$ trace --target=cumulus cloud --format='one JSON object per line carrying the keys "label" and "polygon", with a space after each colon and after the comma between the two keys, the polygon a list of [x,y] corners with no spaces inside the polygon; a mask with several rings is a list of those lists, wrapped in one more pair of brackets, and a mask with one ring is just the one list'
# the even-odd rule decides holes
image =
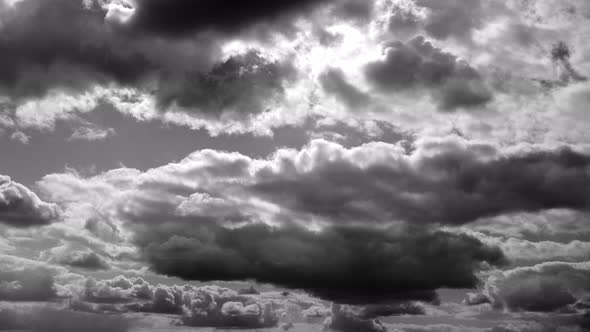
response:
{"label": "cumulus cloud", "polygon": [[[170,5],[155,1],[138,1],[134,10],[120,2],[74,0],[42,1],[22,0],[0,12],[1,31],[14,37],[0,41],[0,61],[4,64],[0,77],[0,94],[12,100],[17,113],[20,108],[57,93],[66,93],[75,98],[79,95],[92,91],[99,86],[111,92],[117,88],[130,89],[136,93],[156,98],[155,106],[164,111],[173,104],[190,110],[193,117],[195,112],[219,118],[223,112],[247,114],[264,112],[279,101],[284,93],[283,83],[294,80],[294,71],[290,61],[264,59],[257,50],[223,57],[221,46],[230,36],[212,36],[207,32],[197,28],[190,36],[175,38],[162,38],[160,23],[167,22],[172,26],[182,25],[181,20],[192,25],[196,22],[203,23],[201,8],[207,8],[207,18],[212,18],[213,5],[219,12],[218,18],[226,17],[225,5],[218,8],[213,4],[180,2]],[[109,128],[82,127],[75,130],[70,139],[98,140],[113,134]],[[239,16],[256,8],[264,20],[267,7],[276,7],[277,13],[299,11],[299,6],[269,4],[257,8],[248,3]],[[54,100],[44,107],[50,110],[36,113],[59,113],[60,100]],[[108,92],[95,93],[92,108],[100,101],[104,101]],[[125,23],[115,18],[128,9],[133,12]],[[63,21],[71,22],[68,30],[61,27]],[[231,20],[229,26],[236,27],[236,21]],[[31,120],[41,122],[45,116]],[[317,1],[302,1],[311,5]],[[232,5],[241,7],[241,1]],[[200,28],[208,29],[206,24]]]}
{"label": "cumulus cloud", "polygon": [[73,302],[72,309],[89,312],[138,312],[159,313],[181,315],[181,323],[187,326],[204,327],[225,327],[258,328],[278,326],[279,322],[289,323],[304,321],[303,312],[307,310],[323,318],[326,314],[327,310],[320,301],[303,294],[292,293],[284,294],[278,291],[253,294],[244,294],[231,289],[213,285],[201,286],[183,285],[153,285],[140,278],[129,278],[122,276],[118,276],[112,279],[98,280],[88,277],[85,287],[80,293],[77,301]]}
{"label": "cumulus cloud", "polygon": [[492,145],[473,143],[451,138],[434,142],[418,142],[415,149],[408,156],[400,146],[374,143],[346,150],[335,144],[317,141],[300,153],[282,159],[281,168],[266,168],[257,173],[259,178],[251,188],[271,200],[298,211],[303,211],[331,218],[340,222],[348,220],[380,220],[384,221],[405,220],[418,223],[435,222],[458,224],[470,222],[482,217],[520,211],[534,211],[562,207],[586,210],[588,205],[585,196],[587,171],[590,160],[587,155],[567,149],[504,154]]}
{"label": "cumulus cloud", "polygon": [[108,263],[99,255],[93,252],[85,251],[79,252],[73,252],[65,254],[61,257],[57,258],[58,262],[62,264],[77,268],[80,268],[92,270],[108,270],[110,267]]}
{"label": "cumulus cloud", "polygon": [[423,37],[419,36],[406,43],[398,41],[386,44],[384,58],[367,64],[365,68],[365,77],[379,90],[387,93],[408,91],[412,89],[428,89],[439,106],[445,110],[452,110],[458,108],[469,108],[483,105],[492,99],[492,93],[477,70],[464,61],[460,60],[452,54],[435,47]]}
{"label": "cumulus cloud", "polygon": [[[0,61],[4,64],[0,81],[0,90],[15,98],[26,96],[41,96],[53,87],[87,88],[94,82],[109,80],[125,83],[131,83],[136,81],[149,70],[150,64],[144,57],[132,51],[128,52],[116,48],[113,42],[116,38],[103,24],[105,12],[95,1],[89,2],[90,7],[85,7],[81,1],[60,0],[51,2],[26,0],[18,2],[2,11],[0,18],[3,33],[10,34],[14,38],[6,38],[0,41]],[[66,19],[71,25],[66,29],[61,23]]]}
{"label": "cumulus cloud", "polygon": [[364,332],[386,332],[387,330],[386,326],[378,319],[367,319],[361,318],[349,307],[336,304],[333,304],[331,310],[331,316],[324,322],[324,326],[329,329],[345,332],[353,331]]}
{"label": "cumulus cloud", "polygon": [[[188,279],[209,280],[242,280],[251,279],[292,288],[303,289],[319,297],[345,303],[368,303],[377,301],[413,299],[431,301],[436,299],[435,289],[442,287],[472,287],[476,285],[475,269],[482,263],[503,264],[503,256],[501,252],[469,237],[442,233],[404,235],[389,231],[359,228],[329,228],[317,233],[297,227],[272,228],[263,224],[257,224],[231,229],[216,226],[192,225],[189,220],[179,222],[169,219],[167,229],[156,226],[138,234],[138,244],[156,272]],[[383,267],[384,260],[390,263]]]}
{"label": "cumulus cloud", "polygon": [[195,109],[205,114],[238,113],[247,114],[264,112],[273,106],[273,102],[280,100],[284,92],[284,84],[294,79],[295,72],[290,62],[283,63],[266,59],[257,52],[252,50],[244,54],[233,56],[223,62],[216,65],[207,73],[196,72],[184,74],[179,78],[171,76],[162,79],[160,89],[156,92],[159,103],[165,108],[171,104],[190,109]]}
{"label": "cumulus cloud", "polygon": [[[87,278],[84,284],[83,291],[79,296],[83,300],[94,303],[126,303],[131,302],[136,299],[145,300],[150,300],[154,299],[155,287],[151,285],[141,278],[127,278],[123,276],[118,276],[112,279],[97,280],[91,277]],[[158,295],[158,301],[162,301],[162,296]]]}
{"label": "cumulus cloud", "polygon": [[435,140],[419,140],[409,149],[394,144],[376,143],[350,148],[320,140],[314,141],[300,151],[283,149],[267,159],[253,159],[239,154],[208,150],[198,151],[179,162],[142,172],[128,169],[113,170],[87,179],[71,174],[47,175],[38,185],[54,200],[100,207],[125,222],[125,229],[132,232],[134,242],[155,271],[169,275],[198,280],[255,280],[304,290],[321,297],[342,302],[363,303],[396,299],[435,300],[434,290],[441,287],[474,287],[477,283],[476,273],[482,266],[504,264],[504,256],[501,251],[470,236],[437,231],[435,226],[440,223],[459,225],[472,222],[482,217],[520,211],[539,211],[559,207],[587,210],[588,156],[569,149],[549,150],[539,147],[504,150],[489,144],[470,142],[455,137]]}
{"label": "cumulus cloud", "polygon": [[490,277],[485,284],[484,291],[494,305],[517,311],[522,310],[528,311],[549,312],[572,308],[578,302],[587,301],[590,290],[590,268],[588,263],[548,262],[529,267],[518,267]]}
{"label": "cumulus cloud", "polygon": [[56,204],[44,202],[33,192],[29,189],[21,184],[13,181],[8,176],[0,175],[0,222],[15,227],[28,227],[46,225],[59,219],[60,215],[60,209]]}

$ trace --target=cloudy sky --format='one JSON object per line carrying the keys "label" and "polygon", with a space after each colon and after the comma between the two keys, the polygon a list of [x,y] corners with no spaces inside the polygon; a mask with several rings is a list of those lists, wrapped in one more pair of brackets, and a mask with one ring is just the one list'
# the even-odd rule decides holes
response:
{"label": "cloudy sky", "polygon": [[40,331],[185,331],[224,327],[271,330],[366,332],[472,331],[487,332],[583,331],[590,328],[590,44],[590,1],[581,0],[0,0],[0,328]]}

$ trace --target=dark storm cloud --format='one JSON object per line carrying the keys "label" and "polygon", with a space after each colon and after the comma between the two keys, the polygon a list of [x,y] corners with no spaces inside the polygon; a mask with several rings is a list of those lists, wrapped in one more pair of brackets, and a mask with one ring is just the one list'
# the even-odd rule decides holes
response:
{"label": "dark storm cloud", "polygon": [[[360,167],[357,161],[342,158],[318,155],[314,168],[306,170],[290,172],[265,169],[259,171],[257,183],[252,186],[253,191],[272,201],[298,212],[307,212],[326,217],[335,222],[375,221],[386,222],[402,220],[414,223],[435,223],[464,224],[482,217],[522,211],[540,211],[553,208],[568,208],[586,210],[590,207],[589,195],[590,181],[590,156],[567,149],[501,155],[490,145],[464,145],[458,141],[447,141],[431,144],[424,144],[416,151],[404,158]],[[302,169],[289,160],[285,160],[285,169]],[[385,153],[374,146],[374,153]],[[330,151],[318,145],[318,150]]]}
{"label": "dark storm cloud", "polygon": [[287,226],[276,228],[261,224],[253,224],[232,229],[212,224],[196,223],[189,218],[185,220],[167,221],[157,226],[141,227],[136,236],[136,241],[154,270],[159,273],[191,280],[254,280],[307,291],[322,298],[343,303],[369,303],[400,300],[415,300],[434,301],[437,297],[435,289],[442,287],[462,288],[475,286],[478,280],[474,274],[482,263],[499,264],[504,263],[504,257],[498,249],[487,246],[475,239],[464,235],[414,230],[399,234],[392,230],[381,230],[359,227],[331,227],[317,233],[297,226]]}
{"label": "dark storm cloud", "polygon": [[517,311],[521,310],[545,312],[556,311],[566,309],[574,310],[578,307],[582,308],[586,305],[588,300],[587,295],[590,290],[590,268],[587,263],[549,262],[530,267],[521,267],[506,271],[500,275],[490,277],[485,286],[485,293],[494,305]]}
{"label": "dark storm cloud", "polygon": [[63,257],[58,258],[58,262],[62,264],[77,268],[81,268],[91,270],[106,270],[110,269],[109,264],[102,257],[97,254],[93,252],[73,252],[65,254]]}
{"label": "dark storm cloud", "polygon": [[297,0],[293,1],[253,0],[246,1],[236,0],[207,0],[203,1],[181,0],[177,1],[155,0],[138,0],[136,11],[131,23],[134,27],[165,35],[181,35],[196,31],[209,30],[231,33],[235,33],[258,24],[270,24],[274,26],[281,26],[291,23],[296,16],[307,13],[319,4],[328,3],[335,0]]}
{"label": "dark storm cloud", "polygon": [[[87,91],[96,84],[104,85],[115,84],[154,94],[162,108],[175,104],[210,114],[218,115],[225,111],[262,113],[267,102],[279,100],[283,93],[283,83],[294,79],[295,71],[290,62],[267,60],[254,50],[222,60],[220,46],[225,38],[197,31],[189,37],[178,39],[162,38],[151,31],[144,31],[135,25],[143,22],[154,7],[158,7],[157,18],[169,17],[171,24],[181,24],[176,17],[165,16],[168,10],[179,10],[183,5],[188,7],[203,6],[192,12],[188,8],[178,12],[189,16],[184,18],[191,22],[202,22],[197,16],[211,17],[211,11],[200,11],[212,5],[220,5],[219,1],[208,4],[193,1],[177,2],[144,1],[139,3],[136,22],[116,22],[112,8],[94,1],[70,0],[22,0],[0,11],[0,64],[0,93],[16,100],[43,96],[53,89]],[[82,132],[83,138],[104,138],[109,132],[100,133],[94,132]],[[268,2],[271,7],[276,7],[280,13],[283,7],[292,8],[290,4],[278,5]],[[235,2],[236,7],[253,8],[249,2]],[[223,10],[224,16],[229,13],[245,13]],[[228,21],[233,27],[236,23],[232,18]],[[253,23],[258,18],[252,17]]]}
{"label": "dark storm cloud", "polygon": [[319,81],[323,89],[327,94],[332,95],[339,99],[346,105],[351,108],[368,107],[370,102],[370,96],[364,93],[352,84],[348,82],[343,72],[338,69],[330,69],[319,75]]}
{"label": "dark storm cloud", "polygon": [[125,47],[110,29],[104,18],[107,12],[91,1],[91,7],[85,7],[81,0],[25,0],[15,3],[14,7],[4,8],[0,14],[0,64],[0,92],[4,92],[13,97],[34,96],[42,95],[51,88],[67,88],[84,89],[96,82],[108,82],[113,81],[125,84],[135,83],[153,67],[148,60],[134,49]]}
{"label": "dark storm cloud", "polygon": [[55,204],[44,202],[33,192],[26,187],[18,183],[13,181],[7,176],[0,175],[0,222],[14,227],[30,227],[44,225],[48,224],[59,219],[60,215],[59,207]]}
{"label": "dark storm cloud", "polygon": [[420,36],[406,43],[397,41],[387,44],[385,50],[385,59],[367,64],[365,68],[365,74],[368,80],[381,91],[386,93],[408,91],[417,88],[424,88],[428,89],[441,108],[447,110],[451,110],[462,107],[468,108],[483,105],[492,99],[492,95],[478,71],[465,62],[453,55],[437,48]]}
{"label": "dark storm cloud", "polygon": [[264,58],[257,52],[252,50],[245,54],[233,56],[221,63],[216,65],[207,73],[198,72],[186,74],[181,77],[163,78],[161,82],[161,87],[156,94],[159,101],[165,107],[173,103],[179,106],[187,108],[195,107],[205,113],[221,113],[225,111],[232,111],[242,113],[259,113],[266,110],[265,103],[281,98],[284,92],[284,84],[294,79],[296,73],[294,67],[289,63],[268,60]]}

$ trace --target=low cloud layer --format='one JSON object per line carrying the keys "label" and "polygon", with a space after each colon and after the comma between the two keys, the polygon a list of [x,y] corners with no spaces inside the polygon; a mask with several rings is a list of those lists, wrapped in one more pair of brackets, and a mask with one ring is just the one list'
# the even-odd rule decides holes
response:
{"label": "low cloud layer", "polygon": [[506,271],[498,275],[489,278],[484,289],[486,294],[491,300],[494,305],[502,306],[515,311],[524,310],[528,311],[549,312],[561,310],[574,311],[578,309],[583,310],[587,307],[590,291],[589,287],[590,269],[587,263],[574,263],[549,262],[529,267],[521,267]]}
{"label": "low cloud layer", "polygon": [[378,231],[359,228],[329,228],[317,233],[294,227],[273,228],[263,225],[244,226],[233,230],[216,227],[188,227],[190,220],[169,224],[176,231],[154,230],[140,234],[139,244],[143,249],[147,259],[157,272],[187,279],[210,280],[241,280],[252,279],[291,288],[302,289],[322,298],[344,303],[369,303],[393,300],[417,300],[436,301],[436,289],[442,287],[468,288],[477,285],[477,279],[474,274],[478,266],[484,262],[495,265],[503,263],[503,254],[496,249],[488,247],[473,238],[442,233],[405,235],[385,230]]}

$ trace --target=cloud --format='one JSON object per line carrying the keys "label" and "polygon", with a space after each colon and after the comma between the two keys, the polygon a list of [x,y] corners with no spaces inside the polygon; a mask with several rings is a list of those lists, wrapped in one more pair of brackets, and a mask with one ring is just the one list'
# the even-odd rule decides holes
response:
{"label": "cloud", "polygon": [[329,69],[319,76],[319,81],[322,87],[327,94],[332,95],[338,99],[342,100],[343,103],[349,107],[354,109],[364,107],[368,107],[370,103],[370,96],[360,90],[347,81],[342,70],[336,69]]}
{"label": "cloud", "polygon": [[385,45],[384,59],[368,63],[365,68],[365,77],[379,90],[386,93],[408,91],[412,89],[427,89],[443,110],[451,110],[462,107],[467,108],[484,105],[492,99],[492,94],[478,71],[452,54],[435,47],[423,37],[419,36],[406,43],[397,41]]}
{"label": "cloud", "polygon": [[88,278],[84,289],[79,296],[79,300],[74,302],[72,309],[90,312],[110,312],[114,313],[135,312],[158,313],[181,315],[181,323],[187,326],[204,327],[228,327],[257,328],[277,326],[280,319],[287,322],[302,321],[301,312],[312,307],[323,308],[322,304],[317,300],[303,294],[274,292],[266,292],[255,294],[242,294],[234,290],[214,285],[209,285],[197,287],[190,285],[152,285],[140,278],[129,278],[122,276],[118,276],[112,279],[98,280]]}
{"label": "cloud", "polygon": [[[483,267],[505,263],[504,255],[499,249],[470,236],[438,231],[436,227],[442,223],[454,226],[473,222],[483,217],[522,211],[539,211],[559,207],[567,207],[584,211],[587,207],[588,156],[569,149],[547,149],[541,146],[504,149],[488,144],[467,141],[456,137],[418,140],[410,147],[376,142],[353,148],[318,140],[299,150],[282,149],[266,159],[254,159],[240,154],[208,150],[196,151],[183,160],[143,172],[130,169],[113,170],[88,178],[73,174],[55,174],[46,176],[38,185],[53,200],[90,209],[88,213],[99,207],[101,213],[121,221],[125,230],[151,267],[158,273],[194,280],[253,280],[304,290],[323,298],[345,303],[366,303],[393,300],[435,300],[434,290],[441,287],[474,287],[477,283],[476,273]],[[362,275],[354,274],[355,269],[365,271]]]}
{"label": "cloud", "polygon": [[12,181],[9,176],[0,175],[0,222],[15,227],[29,227],[46,225],[59,219],[60,215],[60,209],[56,204],[44,202],[33,192],[19,183]]}
{"label": "cloud", "polygon": [[160,82],[160,89],[156,92],[159,103],[164,109],[172,103],[183,108],[194,109],[206,114],[236,113],[240,114],[261,113],[272,107],[274,101],[280,100],[284,93],[284,85],[294,79],[295,71],[290,63],[267,60],[258,52],[253,49],[244,54],[235,55],[221,63],[217,64],[207,73],[196,72],[184,74],[180,77],[163,78]]}
{"label": "cloud", "polygon": [[17,270],[8,270],[3,265],[3,270],[0,274],[0,300],[9,301],[47,301],[57,298],[57,293],[54,284],[53,274],[48,270],[41,268],[28,268]]}
{"label": "cloud", "polygon": [[506,4],[487,1],[453,0],[442,2],[434,0],[417,0],[415,1],[401,1],[393,2],[389,7],[390,12],[387,22],[388,29],[396,35],[406,36],[424,33],[433,38],[439,40],[452,39],[473,46],[474,34],[494,21],[498,16],[510,14]]}
{"label": "cloud", "polygon": [[191,326],[224,327],[223,326],[249,328],[255,328],[272,327],[277,325],[279,320],[278,313],[273,307],[270,302],[264,303],[255,300],[255,298],[237,294],[235,291],[214,286],[200,288],[195,291],[190,303],[187,307],[183,316],[184,325]]}
{"label": "cloud", "polygon": [[377,319],[365,319],[360,317],[349,307],[336,304],[333,304],[331,310],[331,317],[327,318],[323,325],[327,328],[335,331],[350,332],[356,331],[360,332],[386,332],[387,329],[383,323]]}
{"label": "cloud", "polygon": [[[165,227],[152,226],[137,235],[137,243],[145,254],[147,260],[156,272],[186,279],[207,280],[244,280],[249,279],[307,291],[322,298],[344,303],[367,303],[394,300],[417,300],[432,301],[436,299],[435,289],[442,287],[474,287],[478,281],[474,274],[480,263],[499,264],[503,263],[503,254],[496,249],[485,246],[473,238],[445,233],[422,234],[412,231],[408,234],[397,234],[391,231],[341,227],[328,228],[320,232],[314,232],[297,227],[272,228],[262,224],[255,224],[232,229],[216,226],[212,226],[168,219]],[[383,261],[390,262],[384,267]],[[361,275],[354,271],[364,271]]]}
{"label": "cloud", "polygon": [[471,222],[483,217],[521,211],[538,211],[554,208],[569,208],[586,210],[588,206],[586,191],[587,172],[590,161],[589,156],[568,149],[544,150],[505,154],[489,144],[469,143],[460,139],[449,138],[441,140],[417,142],[409,155],[399,146],[375,142],[347,150],[336,144],[323,141],[315,141],[302,151],[281,158],[280,167],[267,167],[258,172],[258,179],[252,187],[254,192],[270,200],[299,212],[307,212],[340,222],[361,220],[389,222],[397,220],[404,220],[414,223],[437,223],[459,224]]}
{"label": "cloud", "polygon": [[83,126],[75,129],[71,135],[68,139],[69,141],[75,140],[98,141],[104,140],[111,136],[117,134],[113,128],[103,128],[96,126]]}
{"label": "cloud", "polygon": [[415,4],[428,10],[426,17],[422,23],[424,29],[431,37],[442,40],[452,37],[465,41],[470,41],[474,31],[481,28],[490,21],[492,17],[503,9],[503,5],[491,3],[486,1],[454,0],[442,3],[435,0],[417,0]]}
{"label": "cloud", "polygon": [[545,262],[531,267],[518,267],[489,277],[484,288],[484,292],[494,305],[517,311],[519,310],[545,312],[551,312],[570,308],[579,301],[586,301],[590,291],[590,267],[588,263]]}
{"label": "cloud", "polygon": [[[0,15],[3,33],[9,33],[13,38],[6,38],[0,41],[0,61],[4,64],[0,81],[0,90],[15,98],[26,96],[40,96],[53,87],[59,87],[83,89],[90,87],[95,82],[115,81],[123,84],[137,82],[151,67],[149,61],[135,50],[125,51],[115,46],[117,38],[104,23],[104,10],[94,1],[89,2],[90,6],[86,8],[81,1],[60,0],[52,2],[24,0],[2,11]],[[70,22],[68,29],[62,26],[63,20]]]}
{"label": "cloud", "polygon": [[[130,89],[137,94],[155,97],[158,111],[167,111],[173,104],[185,109],[196,118],[195,113],[219,118],[223,112],[247,114],[263,112],[280,100],[284,92],[283,84],[294,79],[295,71],[289,60],[267,60],[257,51],[223,55],[221,45],[231,37],[213,36],[197,29],[194,34],[180,38],[162,38],[159,22],[182,25],[180,20],[184,17],[186,24],[204,23],[202,19],[194,19],[203,13],[199,8],[206,8],[207,18],[212,18],[213,3],[176,2],[172,5],[150,0],[139,1],[130,21],[122,23],[112,17],[125,6],[115,2],[74,0],[43,1],[23,0],[0,12],[1,30],[14,37],[0,41],[0,60],[4,65],[0,74],[0,94],[10,99],[17,114],[32,108],[33,113],[21,121],[23,126],[33,123],[40,127],[53,117],[64,118],[69,109],[63,100],[49,97],[64,94],[75,98],[93,91],[91,110],[104,101],[117,89]],[[75,130],[70,139],[103,139],[113,133],[106,129],[81,127]],[[277,13],[298,11],[301,7],[289,5],[275,5],[269,2],[264,5],[276,8]],[[215,9],[224,12],[218,18],[227,18],[226,4]],[[40,103],[49,110],[39,111],[35,106]],[[244,6],[246,13],[255,7],[249,4]],[[67,30],[61,26],[64,21],[71,22]],[[257,8],[261,15],[269,8]],[[236,26],[237,21],[231,20],[231,27]],[[235,2],[233,6],[242,6],[242,2]]]}
{"label": "cloud", "polygon": [[22,144],[28,144],[30,139],[31,138],[21,131],[15,131],[10,135],[11,140],[19,142]]}
{"label": "cloud", "polygon": [[267,0],[252,0],[247,2],[231,0],[221,2],[207,0],[196,3],[189,0],[178,1],[171,3],[154,0],[143,0],[138,2],[130,22],[131,28],[151,31],[160,35],[177,36],[197,31],[210,30],[225,33],[235,33],[256,25],[270,26],[281,29],[288,29],[296,17],[309,11],[319,4],[329,2],[325,0],[299,0],[286,3]]}
{"label": "cloud", "polygon": [[[155,294],[156,288],[141,278],[127,278],[123,276],[118,276],[111,279],[97,280],[91,277],[87,278],[84,284],[83,293],[79,294],[80,298],[86,301],[94,303],[128,303],[137,300],[151,300],[155,298]],[[158,301],[163,301],[162,296],[160,293],[157,297]]]}
{"label": "cloud", "polygon": [[106,270],[110,269],[109,264],[99,255],[93,252],[85,251],[80,252],[72,252],[65,254],[61,257],[57,258],[58,262],[62,264],[77,268],[81,268],[91,270]]}

